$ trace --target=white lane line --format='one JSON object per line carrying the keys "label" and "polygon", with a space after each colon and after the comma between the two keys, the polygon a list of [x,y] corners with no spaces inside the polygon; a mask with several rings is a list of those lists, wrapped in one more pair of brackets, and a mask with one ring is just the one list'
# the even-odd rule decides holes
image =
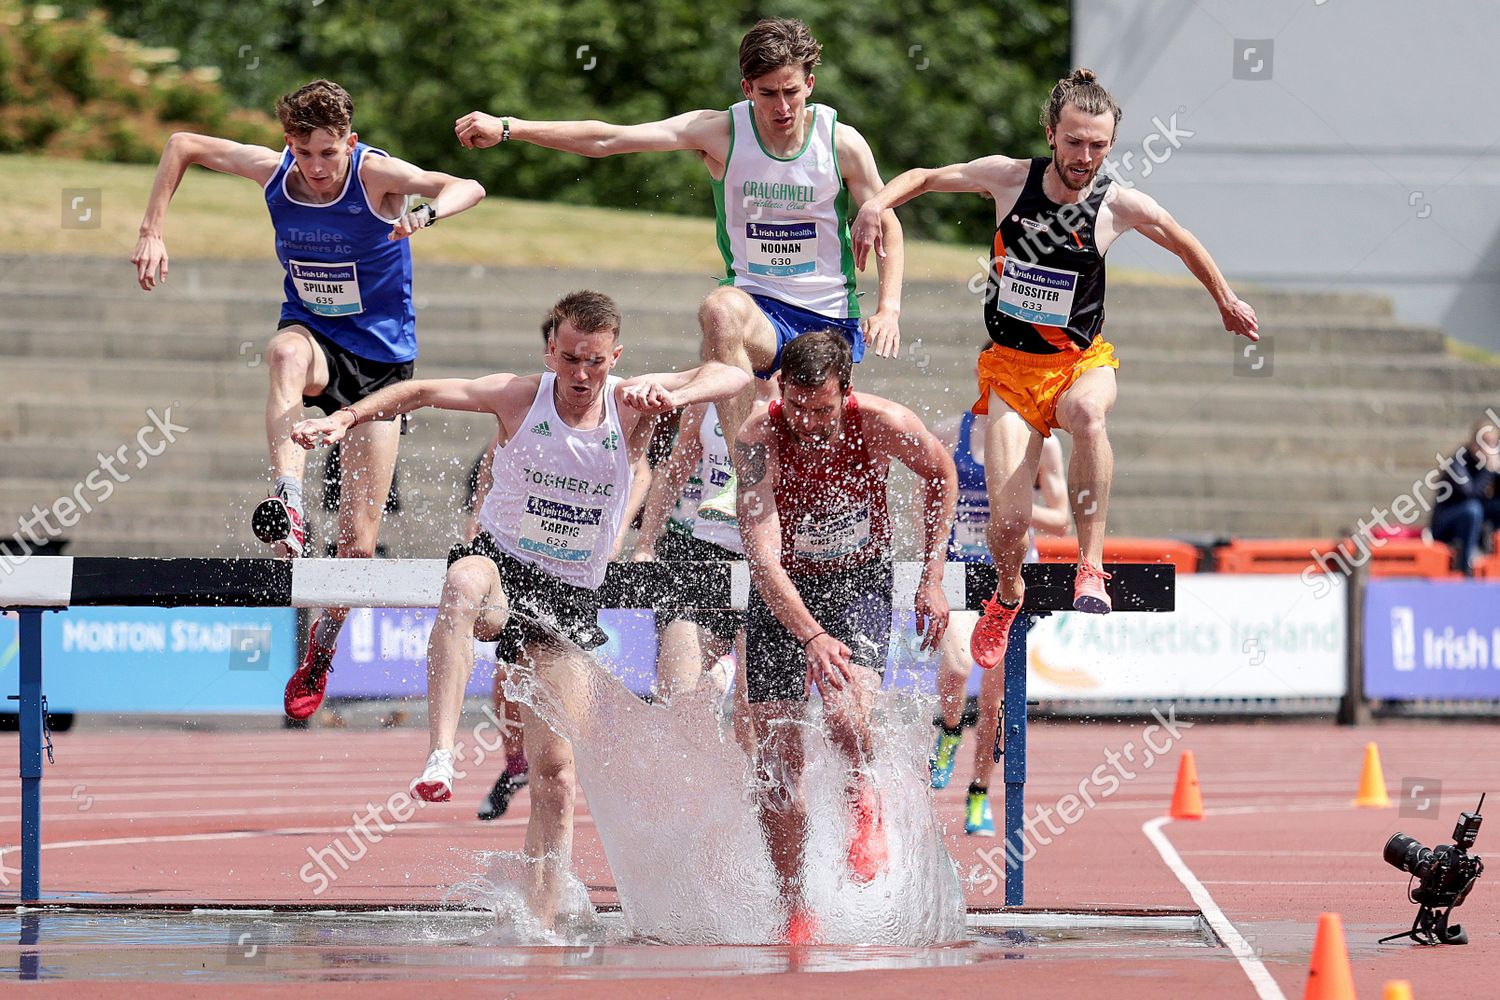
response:
{"label": "white lane line", "polygon": [[1302,850],[1294,851],[1260,850],[1249,851],[1201,849],[1180,851],[1179,854],[1184,857],[1208,856],[1229,857],[1253,857],[1257,858],[1274,857],[1333,857],[1370,858],[1370,851],[1348,851]]}
{"label": "white lane line", "polygon": [[1170,816],[1159,816],[1143,824],[1142,831],[1157,849],[1162,859],[1186,889],[1220,939],[1227,945],[1249,979],[1261,1000],[1287,1000],[1284,993],[1244,938],[1220,909],[1206,888],[1186,865],[1165,835],[1161,832],[1161,828],[1172,821]]}
{"label": "white lane line", "polygon": [[1304,881],[1242,880],[1207,880],[1201,884],[1208,885],[1247,886],[1337,886],[1359,885],[1374,886],[1387,886],[1391,884],[1389,880],[1381,881],[1361,881],[1339,880]]}
{"label": "white lane line", "polygon": [[[349,826],[329,827],[279,828],[265,830],[233,831],[197,834],[155,835],[62,841],[42,844],[42,850],[74,849],[138,845],[143,844],[249,839],[263,837],[285,837],[319,835],[341,836],[350,832]],[[399,824],[398,831],[452,829],[456,822],[409,821]],[[486,827],[526,826],[528,819],[524,817],[511,817],[488,821]],[[574,816],[574,826],[593,826],[592,818],[586,814]],[[21,851],[18,845],[0,848],[0,856]]]}

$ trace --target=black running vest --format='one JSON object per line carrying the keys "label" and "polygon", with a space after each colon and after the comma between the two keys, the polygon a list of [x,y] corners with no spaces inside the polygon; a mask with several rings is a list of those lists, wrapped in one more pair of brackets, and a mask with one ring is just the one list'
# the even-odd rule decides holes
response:
{"label": "black running vest", "polygon": [[1026,353],[1051,354],[1087,349],[1098,335],[1104,321],[1105,263],[1095,241],[1095,225],[1110,179],[1097,173],[1087,198],[1078,204],[1059,205],[1043,194],[1043,178],[1052,161],[1047,157],[1033,158],[1027,180],[1013,207],[1000,220],[995,233],[983,315],[993,343]]}

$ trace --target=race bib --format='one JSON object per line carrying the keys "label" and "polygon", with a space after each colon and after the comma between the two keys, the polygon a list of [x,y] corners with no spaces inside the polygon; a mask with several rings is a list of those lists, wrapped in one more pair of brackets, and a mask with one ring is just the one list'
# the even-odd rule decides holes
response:
{"label": "race bib", "polygon": [[1060,327],[1068,326],[1079,276],[1074,272],[1018,261],[1006,256],[1000,276],[997,308],[1002,314],[1027,322]]}
{"label": "race bib", "polygon": [[581,506],[529,494],[521,521],[517,544],[524,550],[552,560],[571,563],[584,562],[591,557],[598,541],[603,517],[603,508]]}
{"label": "race bib", "polygon": [[816,223],[807,222],[768,223],[746,222],[746,264],[750,274],[785,276],[815,273],[818,254]]}
{"label": "race bib", "polygon": [[288,261],[289,273],[302,305],[317,316],[348,316],[363,312],[356,263],[327,263]]}
{"label": "race bib", "polygon": [[714,489],[721,490],[730,482],[732,470],[726,462],[723,466],[716,464],[711,465],[708,470],[709,476],[709,486]]}
{"label": "race bib", "polygon": [[954,521],[954,546],[960,554],[967,558],[981,557],[988,554],[988,547],[986,535],[986,522],[982,520],[959,520]]}
{"label": "race bib", "polygon": [[798,557],[813,561],[830,561],[840,559],[860,551],[869,544],[871,537],[871,520],[869,506],[862,506],[833,514],[820,520],[808,519],[799,524],[794,535],[794,552]]}

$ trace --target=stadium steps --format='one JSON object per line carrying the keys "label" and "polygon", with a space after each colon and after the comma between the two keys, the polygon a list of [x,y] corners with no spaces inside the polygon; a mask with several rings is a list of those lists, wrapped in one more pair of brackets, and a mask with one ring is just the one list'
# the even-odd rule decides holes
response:
{"label": "stadium steps", "polygon": [[[1110,531],[1136,535],[1329,535],[1406,492],[1463,438],[1487,405],[1500,404],[1500,371],[1446,355],[1442,332],[1396,323],[1386,298],[1338,293],[1247,292],[1272,340],[1269,376],[1248,376],[1235,365],[1242,342],[1225,335],[1208,297],[1193,284],[1156,288],[1115,283],[1106,331],[1122,356],[1121,397],[1110,423],[1117,462]],[[262,429],[266,378],[262,354],[279,314],[280,270],[269,262],[177,261],[167,286],[142,294],[124,261],[0,255],[0,365],[6,389],[0,409],[0,538],[35,504],[71,494],[99,464],[98,456],[134,442],[151,409],[191,428],[67,533],[77,554],[192,555],[262,553],[247,527],[248,511],[267,489]],[[696,364],[698,303],[714,283],[711,276],[602,273],[427,266],[418,260],[416,284],[423,378],[537,368],[539,318],[560,294],[590,286],[614,295],[625,312],[623,373]],[[904,298],[902,351],[897,359],[868,359],[856,374],[861,388],[897,398],[931,420],[958,412],[973,402],[973,360],[983,339],[979,299],[960,282],[909,283]],[[471,463],[493,434],[493,421],[475,415],[422,413],[403,442],[399,472],[404,510],[388,517],[381,538],[394,555],[441,556],[463,523],[459,506]],[[317,496],[322,457],[310,457],[308,495]],[[326,528],[327,515],[313,510],[314,527]]]}

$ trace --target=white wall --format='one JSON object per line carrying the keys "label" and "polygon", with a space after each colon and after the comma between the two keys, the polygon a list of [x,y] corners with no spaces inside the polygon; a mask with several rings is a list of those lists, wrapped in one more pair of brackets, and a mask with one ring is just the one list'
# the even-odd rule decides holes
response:
{"label": "white wall", "polygon": [[[1444,328],[1455,337],[1500,351],[1500,113],[1494,96],[1500,89],[1494,46],[1500,38],[1500,4],[1478,0],[1074,0],[1073,64],[1092,67],[1125,109],[1116,149],[1123,175],[1153,196],[1203,240],[1232,281],[1324,290],[1376,290],[1392,297],[1403,322]],[[1113,265],[1181,271],[1178,261],[1141,238],[1129,237],[1110,250]],[[1180,146],[1158,165],[1142,154],[1142,142],[1175,114]],[[1171,146],[1158,140],[1151,145],[1158,157]]]}

